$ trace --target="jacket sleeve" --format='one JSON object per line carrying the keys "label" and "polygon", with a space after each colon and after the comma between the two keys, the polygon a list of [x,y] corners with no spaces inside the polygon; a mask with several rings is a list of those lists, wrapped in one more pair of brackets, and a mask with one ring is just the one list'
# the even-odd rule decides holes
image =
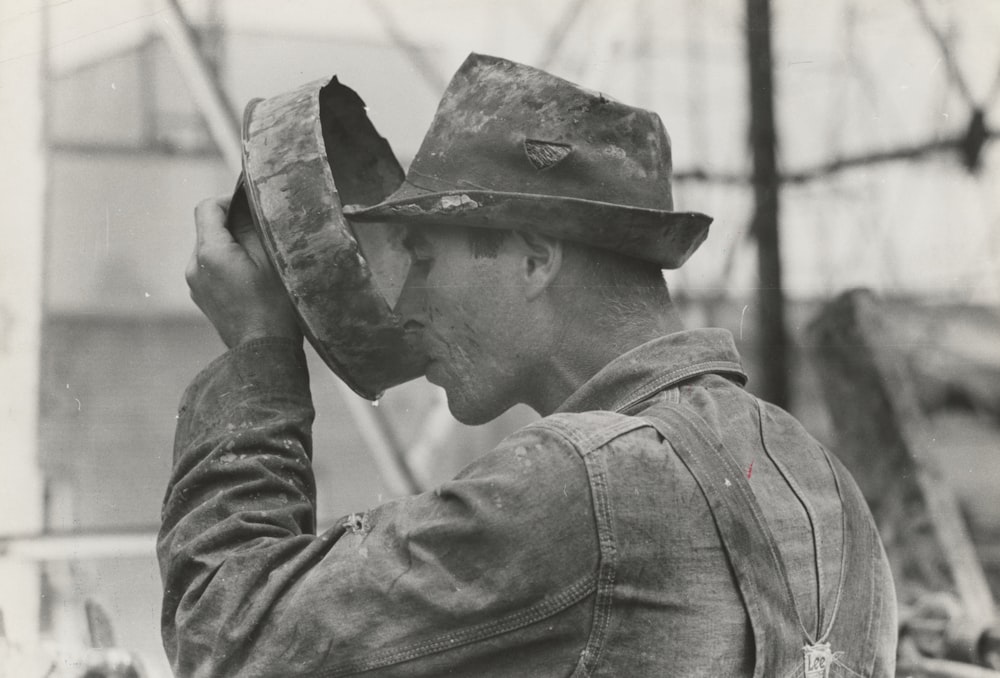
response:
{"label": "jacket sleeve", "polygon": [[523,429],[435,491],[401,499],[348,517],[323,535],[315,535],[315,484],[311,466],[310,428],[313,412],[302,350],[283,339],[266,339],[235,348],[203,371],[186,391],[178,418],[173,471],[164,504],[158,554],[164,586],[162,626],[164,644],[175,672],[181,676],[351,675],[370,670],[372,675],[439,674],[452,662],[476,662],[477,652],[503,655],[506,643],[525,642],[518,632],[545,620],[551,648],[563,648],[570,668],[581,628],[587,628],[590,610],[586,600],[594,590],[598,547],[586,473],[578,453],[562,436],[540,425]]}

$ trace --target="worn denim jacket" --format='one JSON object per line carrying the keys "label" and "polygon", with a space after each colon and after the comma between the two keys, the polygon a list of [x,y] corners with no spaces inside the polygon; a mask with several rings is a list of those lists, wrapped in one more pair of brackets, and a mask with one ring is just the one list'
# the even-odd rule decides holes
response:
{"label": "worn denim jacket", "polygon": [[[178,676],[777,676],[892,676],[897,632],[892,581],[881,546],[853,480],[790,415],[749,395],[730,333],[723,330],[694,330],[661,337],[615,359],[568,399],[557,413],[519,430],[436,489],[360,512],[324,534],[315,535],[315,486],[310,464],[312,408],[303,354],[287,340],[257,340],[226,353],[198,376],[184,396],[178,421],[173,474],[166,494],[158,552],[164,586],[162,620],[164,645]],[[725,461],[698,475],[691,469],[721,453]],[[764,525],[757,541],[750,523]]]}

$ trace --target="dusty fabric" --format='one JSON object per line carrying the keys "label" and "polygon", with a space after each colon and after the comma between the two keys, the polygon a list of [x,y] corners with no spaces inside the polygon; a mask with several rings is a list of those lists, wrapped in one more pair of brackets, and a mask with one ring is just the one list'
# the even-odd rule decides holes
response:
{"label": "dusty fabric", "polygon": [[[844,505],[871,524],[854,484],[842,469],[840,493],[825,452],[790,416],[743,391],[745,377],[728,331],[697,330],[664,336],[616,359],[588,382],[553,415],[519,430],[437,489],[349,515],[325,535],[314,535],[314,481],[310,466],[312,409],[303,355],[292,343],[276,339],[253,342],[229,352],[203,371],[186,392],[178,418],[174,470],[166,496],[158,551],[164,583],[163,639],[174,669],[181,676],[753,676],[755,633],[705,494],[674,447],[701,454],[702,437],[681,432],[676,441],[658,431],[655,422],[675,411],[698,422],[697,429],[726,448],[746,478],[784,562],[795,611],[768,611],[764,625],[781,626],[797,616],[811,640],[818,640],[839,607],[850,615],[831,639],[831,647],[793,648],[804,661],[790,664],[787,675],[802,676],[822,659],[829,675],[892,676],[896,629],[891,577],[878,541],[854,560],[866,566],[841,587]],[[772,637],[799,644],[800,629],[776,628]],[[732,554],[752,566],[762,554]]]}

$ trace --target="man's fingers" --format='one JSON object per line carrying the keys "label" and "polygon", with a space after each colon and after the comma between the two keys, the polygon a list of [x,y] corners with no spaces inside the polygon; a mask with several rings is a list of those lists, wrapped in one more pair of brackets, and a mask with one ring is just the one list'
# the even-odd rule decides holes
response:
{"label": "man's fingers", "polygon": [[195,209],[195,219],[197,243],[197,247],[201,249],[209,245],[232,244],[233,238],[226,228],[226,220],[230,198],[222,196],[218,196],[201,201]]}
{"label": "man's fingers", "polygon": [[270,271],[271,265],[257,234],[245,191],[239,191],[231,198],[220,196],[204,200],[195,208],[195,217],[197,233],[197,241],[195,252],[199,265],[214,266],[224,260],[232,261],[231,257],[248,258],[259,270]]}
{"label": "man's fingers", "polygon": [[197,242],[185,272],[192,299],[215,326],[226,345],[232,347],[250,339],[266,336],[281,336],[301,341],[301,335],[294,309],[258,238],[245,195],[240,191],[231,202],[225,196],[202,201],[195,210]]}

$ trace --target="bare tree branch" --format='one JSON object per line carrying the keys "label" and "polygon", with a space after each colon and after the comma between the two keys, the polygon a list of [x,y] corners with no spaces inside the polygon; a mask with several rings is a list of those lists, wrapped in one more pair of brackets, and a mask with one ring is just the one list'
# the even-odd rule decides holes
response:
{"label": "bare tree branch", "polygon": [[911,0],[919,16],[927,31],[934,37],[951,77],[962,93],[968,103],[972,106],[976,106],[975,98],[963,75],[953,54],[948,40],[935,25],[922,0]]}
{"label": "bare tree branch", "polygon": [[[811,168],[781,173],[780,178],[783,183],[800,184],[822,179],[840,172],[860,167],[921,158],[932,155],[950,152],[960,152],[966,140],[965,133],[952,137],[927,141],[912,145],[882,150],[855,156],[836,158]],[[703,168],[695,167],[676,172],[673,179],[678,182],[697,182],[743,186],[751,184],[751,180],[748,175],[726,172],[714,172]],[[1000,130],[992,129],[986,131],[986,140],[995,140],[1000,138]]]}
{"label": "bare tree branch", "polygon": [[[912,160],[939,153],[960,151],[965,142],[965,134],[950,138],[930,140],[919,144],[874,152],[858,156],[835,159],[812,168],[781,174],[784,183],[804,183],[823,178],[848,169],[903,160]],[[986,137],[991,140],[1000,138],[1000,130],[989,130]]]}
{"label": "bare tree branch", "polygon": [[749,184],[750,180],[749,176],[743,174],[720,172],[715,172],[697,167],[678,171],[673,174],[673,180],[676,182],[693,182],[743,186]]}

